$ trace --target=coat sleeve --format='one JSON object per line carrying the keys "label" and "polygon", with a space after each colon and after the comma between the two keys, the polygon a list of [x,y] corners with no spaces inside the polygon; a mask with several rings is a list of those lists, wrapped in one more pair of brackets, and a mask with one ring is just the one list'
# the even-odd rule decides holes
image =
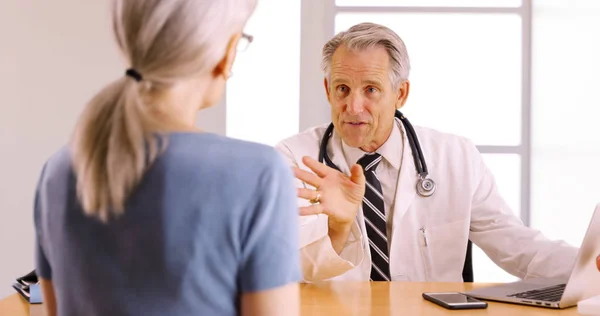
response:
{"label": "coat sleeve", "polygon": [[[338,255],[334,249],[328,234],[328,216],[324,214],[300,216],[300,243],[299,247],[301,259],[303,276],[304,282],[312,282],[321,281],[333,278],[343,274],[357,266],[362,262],[364,255],[362,244],[361,233],[357,223],[353,224],[349,238],[342,252]],[[275,146],[275,147],[284,157],[291,167],[299,167],[300,163],[296,159],[289,146],[282,142]],[[310,203],[302,198],[298,198],[298,207],[311,205]],[[296,178],[296,184],[298,188],[303,188],[308,186]]]}
{"label": "coat sleeve", "polygon": [[509,273],[522,279],[539,277],[556,278],[568,278],[572,269],[579,250],[562,241],[556,241],[550,240],[539,231],[524,225],[520,219],[513,212],[499,193],[493,176],[485,164],[480,153],[474,145],[469,142],[467,156],[471,158],[475,183],[471,210],[470,239],[486,253],[492,261]]}

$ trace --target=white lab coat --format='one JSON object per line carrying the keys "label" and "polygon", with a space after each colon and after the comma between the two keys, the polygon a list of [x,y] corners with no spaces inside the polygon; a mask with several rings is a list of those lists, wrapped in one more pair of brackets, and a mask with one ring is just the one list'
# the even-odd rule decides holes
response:
{"label": "white lab coat", "polygon": [[[495,263],[508,272],[520,278],[542,277],[568,277],[575,261],[578,249],[559,241],[550,241],[538,231],[524,226],[498,193],[494,178],[484,163],[476,147],[464,138],[421,127],[415,128],[431,177],[437,183],[437,190],[433,196],[425,198],[416,194],[417,175],[411,150],[402,125],[398,124],[403,132],[403,153],[392,217],[391,237],[389,242],[390,270],[393,281],[438,281],[461,282],[467,244],[469,239],[481,248]],[[327,216],[323,214],[300,217],[300,247],[303,273],[305,282],[325,280],[369,280],[371,262],[362,210],[360,210],[344,250],[339,256],[333,249],[328,235]],[[276,147],[286,157],[290,164],[310,171],[302,162],[302,156],[318,157],[319,145],[327,126],[323,124],[282,141]],[[341,139],[334,133],[329,143],[328,153],[333,162],[345,173],[349,175],[349,168],[341,151]],[[299,205],[308,205],[305,200],[299,199]],[[297,187],[303,187],[302,183],[297,179]]]}

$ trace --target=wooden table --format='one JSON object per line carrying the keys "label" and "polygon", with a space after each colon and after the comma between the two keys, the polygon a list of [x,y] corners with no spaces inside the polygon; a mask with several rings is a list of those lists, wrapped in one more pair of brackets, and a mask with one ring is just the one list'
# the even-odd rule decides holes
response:
{"label": "wooden table", "polygon": [[[560,310],[555,310],[536,307],[490,302],[487,309],[477,310],[447,310],[423,299],[421,295],[424,292],[449,291],[467,291],[471,289],[489,285],[490,284],[445,283],[368,282],[329,282],[317,284],[301,284],[301,315],[327,316],[346,315],[451,315],[499,315],[506,316],[525,315],[529,316],[546,315],[578,315],[576,307]],[[14,316],[37,315],[43,315],[42,305],[33,305],[30,313],[30,306],[16,293],[0,301],[0,315]]]}
{"label": "wooden table", "polygon": [[301,315],[324,315],[328,316],[343,315],[457,315],[498,315],[507,316],[526,315],[530,316],[547,315],[578,315],[576,307],[561,310],[557,310],[503,303],[488,302],[488,309],[468,310],[448,310],[423,299],[422,292],[466,291],[492,284],[448,283],[420,283],[398,282],[333,282],[320,284],[303,284],[301,290],[302,304]]}

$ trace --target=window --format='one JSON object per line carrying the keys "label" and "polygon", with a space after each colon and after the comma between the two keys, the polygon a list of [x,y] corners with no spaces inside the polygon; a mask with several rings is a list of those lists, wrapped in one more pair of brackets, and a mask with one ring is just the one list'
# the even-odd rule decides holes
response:
{"label": "window", "polygon": [[398,6],[413,7],[417,6],[428,7],[441,7],[445,6],[456,7],[519,7],[521,4],[521,0],[336,0],[335,3],[339,6],[380,6],[384,7],[389,6]]}
{"label": "window", "polygon": [[600,125],[598,121],[600,114],[600,96],[596,91],[600,84],[600,58],[600,1],[588,0],[566,0],[544,1],[533,1],[532,68],[532,148],[531,174],[532,186],[531,225],[554,239],[563,239],[575,246],[580,246],[596,203],[600,202],[600,162]]}
{"label": "window", "polygon": [[239,52],[232,70],[233,76],[228,80],[226,95],[226,136],[273,145],[285,138],[298,132],[299,120],[300,53],[300,0],[260,0],[254,14],[248,22],[244,31],[254,37],[253,41],[244,52]]}

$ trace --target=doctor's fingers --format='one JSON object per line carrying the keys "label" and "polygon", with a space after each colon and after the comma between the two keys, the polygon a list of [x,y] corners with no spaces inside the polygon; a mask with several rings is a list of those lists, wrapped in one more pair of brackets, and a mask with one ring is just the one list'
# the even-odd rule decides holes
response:
{"label": "doctor's fingers", "polygon": [[304,156],[301,161],[316,174],[321,177],[325,177],[328,173],[334,170],[334,169],[324,164],[313,158],[308,156]]}
{"label": "doctor's fingers", "polygon": [[310,172],[294,167],[293,171],[296,178],[306,183],[307,183],[316,188],[320,187],[323,181],[320,177]]}
{"label": "doctor's fingers", "polygon": [[316,200],[318,197],[320,201],[322,196],[315,190],[303,188],[298,188],[297,191],[298,197],[308,200]]}
{"label": "doctor's fingers", "polygon": [[302,216],[315,215],[319,214],[324,213],[324,209],[322,205],[320,204],[313,204],[309,206],[300,207],[299,210],[299,215]]}

